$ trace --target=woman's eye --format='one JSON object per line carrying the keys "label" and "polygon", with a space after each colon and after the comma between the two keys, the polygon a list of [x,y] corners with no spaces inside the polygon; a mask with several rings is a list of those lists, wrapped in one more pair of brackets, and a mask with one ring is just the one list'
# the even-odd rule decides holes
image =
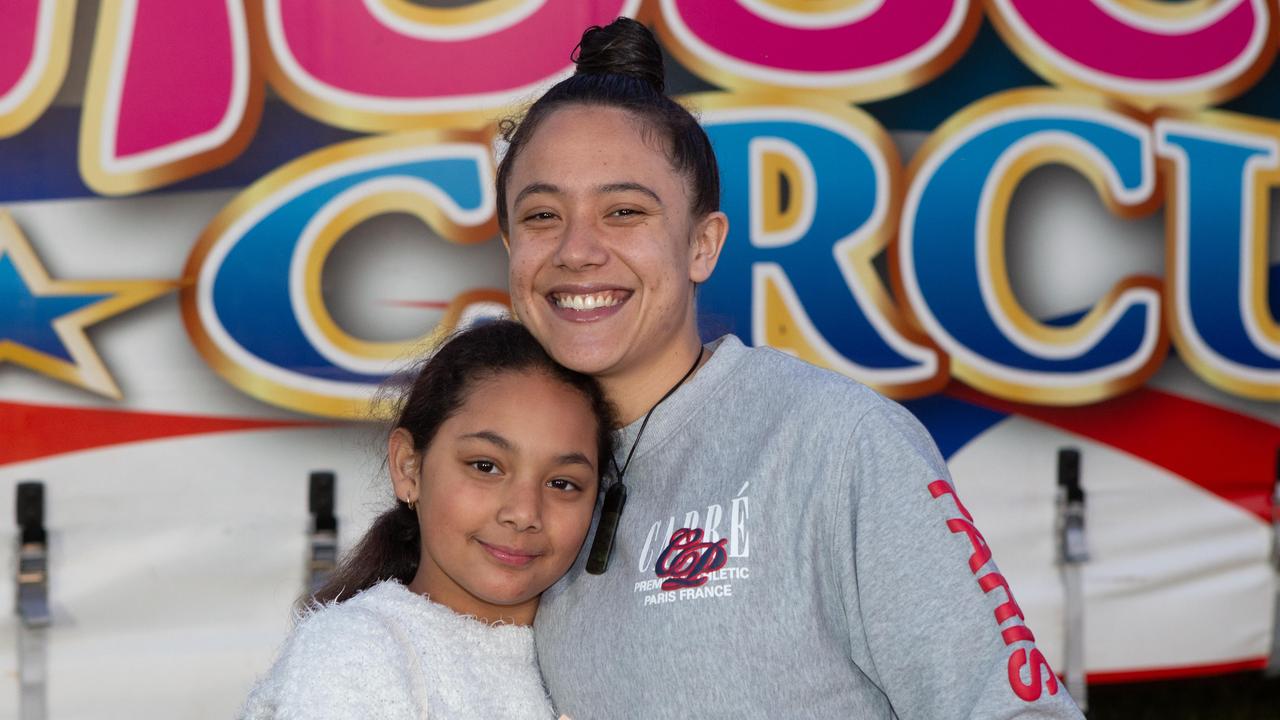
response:
{"label": "woman's eye", "polygon": [[498,468],[494,462],[487,460],[476,460],[469,463],[472,467],[481,472],[487,474],[493,474],[497,472]]}
{"label": "woman's eye", "polygon": [[525,222],[537,222],[554,220],[556,216],[552,211],[542,211],[525,215]]}
{"label": "woman's eye", "polygon": [[642,211],[634,208],[620,208],[612,212],[613,215],[619,217],[634,217],[642,214]]}

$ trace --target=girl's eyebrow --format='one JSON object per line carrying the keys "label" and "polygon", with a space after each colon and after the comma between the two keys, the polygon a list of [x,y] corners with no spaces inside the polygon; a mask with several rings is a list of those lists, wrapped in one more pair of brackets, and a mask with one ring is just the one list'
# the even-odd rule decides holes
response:
{"label": "girl's eyebrow", "polygon": [[595,467],[593,463],[582,453],[578,452],[573,452],[561,455],[556,458],[556,465],[576,464],[583,465],[594,471]]}
{"label": "girl's eyebrow", "polygon": [[486,441],[505,450],[512,450],[513,444],[505,438],[497,433],[489,430],[483,430],[476,432],[459,435],[459,439],[477,439]]}
{"label": "girl's eyebrow", "polygon": [[[488,442],[508,451],[512,450],[514,446],[511,442],[499,434],[489,430],[482,430],[476,432],[460,435],[458,439],[476,439]],[[556,465],[564,465],[577,464],[586,466],[594,471],[595,467],[586,455],[580,452],[572,452],[559,455],[555,458]]]}

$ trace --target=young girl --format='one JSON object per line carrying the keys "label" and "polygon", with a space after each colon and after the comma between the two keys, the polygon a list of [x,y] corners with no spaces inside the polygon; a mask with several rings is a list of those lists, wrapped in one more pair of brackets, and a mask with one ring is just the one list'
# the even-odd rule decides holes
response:
{"label": "young girl", "polygon": [[440,718],[553,717],[538,671],[530,627],[541,593],[566,571],[578,554],[592,517],[603,462],[611,456],[611,411],[593,379],[557,365],[521,325],[501,320],[458,334],[425,363],[403,398],[395,429],[388,438],[388,465],[398,503],[376,520],[300,621],[269,674],[254,689],[241,716],[248,718]]}

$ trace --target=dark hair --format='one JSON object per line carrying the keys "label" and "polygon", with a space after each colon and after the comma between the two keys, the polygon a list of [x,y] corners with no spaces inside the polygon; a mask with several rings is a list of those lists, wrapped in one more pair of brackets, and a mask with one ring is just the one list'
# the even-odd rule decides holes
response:
{"label": "dark hair", "polygon": [[500,123],[500,132],[509,145],[496,173],[497,218],[502,232],[507,235],[509,229],[506,186],[516,159],[543,120],[557,109],[569,105],[608,106],[627,110],[660,137],[673,168],[687,177],[692,187],[691,209],[696,218],[718,210],[720,201],[720,183],[717,163],[709,138],[694,116],[685,108],[664,94],[664,69],[661,51],[652,33],[638,21],[621,17],[606,26],[593,26],[584,32],[572,58],[576,66],[574,75],[556,84],[531,105],[521,120],[507,118]]}
{"label": "dark hair", "polygon": [[[565,368],[552,359],[524,326],[507,319],[482,324],[454,335],[432,355],[420,363],[400,395],[394,428],[408,430],[416,451],[423,454],[440,427],[462,407],[476,383],[509,372],[539,372],[582,394],[588,401],[597,420],[597,461],[601,472],[612,455],[614,414],[598,383],[590,376]],[[311,596],[300,599],[300,606],[339,602],[386,579],[395,579],[407,585],[417,572],[422,548],[417,513],[398,497],[395,507],[382,513],[325,584]]]}

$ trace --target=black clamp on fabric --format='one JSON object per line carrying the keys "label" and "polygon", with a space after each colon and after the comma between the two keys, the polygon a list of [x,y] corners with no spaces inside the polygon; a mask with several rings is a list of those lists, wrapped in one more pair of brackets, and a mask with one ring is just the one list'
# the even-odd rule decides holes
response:
{"label": "black clamp on fabric", "polygon": [[1080,482],[1080,451],[1074,448],[1061,448],[1058,455],[1058,558],[1060,563],[1080,563],[1089,559],[1085,539],[1085,493]]}
{"label": "black clamp on fabric", "polygon": [[16,519],[20,532],[18,557],[16,609],[24,625],[30,628],[47,627],[51,620],[49,606],[48,581],[48,553],[47,534],[44,524],[44,483],[37,481],[24,481],[16,486]]}
{"label": "black clamp on fabric", "polygon": [[1080,451],[1074,448],[1061,448],[1058,454],[1056,510],[1057,558],[1061,571],[1064,593],[1064,680],[1071,695],[1083,711],[1088,707],[1084,638],[1085,633],[1084,564],[1089,558],[1085,533],[1085,493],[1081,484]]}
{"label": "black clamp on fabric", "polygon": [[333,573],[337,564],[337,539],[338,523],[335,513],[335,495],[336,477],[332,471],[314,471],[310,474],[309,483],[308,508],[312,518],[309,540],[309,554],[307,566],[308,593],[313,593],[319,589]]}

